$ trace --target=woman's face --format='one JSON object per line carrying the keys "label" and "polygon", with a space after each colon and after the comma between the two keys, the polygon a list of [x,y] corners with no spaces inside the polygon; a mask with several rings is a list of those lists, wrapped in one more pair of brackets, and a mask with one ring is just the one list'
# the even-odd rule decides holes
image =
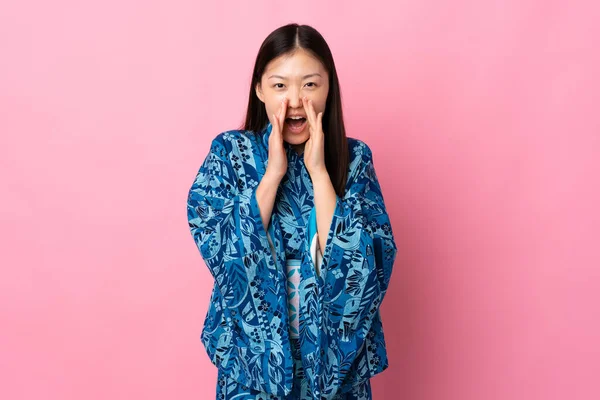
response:
{"label": "woman's face", "polygon": [[312,100],[315,113],[324,112],[329,88],[329,77],[321,62],[305,50],[299,49],[292,54],[284,54],[272,60],[267,66],[259,84],[255,87],[257,96],[265,105],[269,120],[273,124],[273,113],[275,117],[284,98],[288,99],[287,108],[285,112],[286,120],[283,127],[283,140],[297,148],[303,148],[304,144],[310,137],[308,119],[300,131],[294,129],[289,117],[293,115],[307,118],[307,110],[303,108],[302,97]]}

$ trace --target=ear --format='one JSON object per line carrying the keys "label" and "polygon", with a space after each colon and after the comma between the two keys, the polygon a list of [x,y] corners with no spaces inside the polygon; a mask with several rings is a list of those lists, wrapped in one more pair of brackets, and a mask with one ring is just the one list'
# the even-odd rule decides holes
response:
{"label": "ear", "polygon": [[264,103],[264,95],[262,91],[262,88],[260,82],[256,84],[255,90],[256,94],[260,101]]}

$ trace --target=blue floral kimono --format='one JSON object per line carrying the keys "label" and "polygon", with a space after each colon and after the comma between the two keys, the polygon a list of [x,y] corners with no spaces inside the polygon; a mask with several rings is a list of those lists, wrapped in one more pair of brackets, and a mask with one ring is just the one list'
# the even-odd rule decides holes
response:
{"label": "blue floral kimono", "polygon": [[[370,399],[369,379],[389,366],[379,309],[389,283],[396,254],[396,245],[375,171],[370,147],[358,139],[348,138],[350,160],[345,193],[342,198],[336,195],[336,205],[324,252],[319,249],[312,184],[303,162],[303,156],[284,143],[288,158],[288,171],[280,183],[268,229],[264,229],[256,196],[256,189],[268,166],[268,140],[271,130],[270,122],[262,132],[235,130],[223,132],[215,137],[189,192],[187,206],[188,221],[194,240],[215,281],[201,336],[201,340],[213,364],[219,368],[218,396],[225,399],[244,393],[243,399]],[[296,375],[301,367],[301,389]],[[236,386],[235,394],[224,386]]]}

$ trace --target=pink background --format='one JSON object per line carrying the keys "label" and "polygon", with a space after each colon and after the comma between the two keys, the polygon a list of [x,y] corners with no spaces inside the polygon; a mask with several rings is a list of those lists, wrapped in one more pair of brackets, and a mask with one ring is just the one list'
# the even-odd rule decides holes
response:
{"label": "pink background", "polygon": [[213,279],[192,240],[186,221],[186,195],[214,135],[241,124],[254,57],[266,34],[287,22],[307,23],[320,30],[332,48],[340,76],[349,136],[363,139],[371,146],[399,249],[393,279],[382,309],[391,367],[373,380],[375,400],[600,399],[600,278],[600,116],[599,8],[594,2],[505,0],[501,1],[302,2],[242,2],[219,5],[194,1],[22,1],[0,5],[0,160],[1,166],[0,399],[213,399],[217,375],[199,340]]}

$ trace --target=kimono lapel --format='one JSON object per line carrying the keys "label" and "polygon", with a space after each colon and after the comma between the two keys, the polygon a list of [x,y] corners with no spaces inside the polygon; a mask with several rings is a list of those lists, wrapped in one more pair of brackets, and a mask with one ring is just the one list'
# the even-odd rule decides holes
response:
{"label": "kimono lapel", "polygon": [[[307,238],[302,248],[301,265],[301,282],[298,289],[299,301],[299,338],[302,356],[302,363],[305,374],[308,379],[313,395],[318,397],[320,392],[319,385],[319,375],[322,368],[322,347],[319,342],[322,337],[320,333],[322,322],[322,308],[324,280],[316,271],[315,260],[320,268],[322,257],[316,257],[319,253],[312,243],[318,243],[316,235],[316,217],[315,208],[312,209],[306,228]],[[277,215],[273,211],[268,229],[274,257],[277,261],[277,269],[281,268],[282,275],[287,277],[286,254],[283,245],[282,232]],[[272,128],[270,121],[260,135],[261,147],[262,165],[257,167],[259,176],[262,180],[268,165],[268,143]],[[283,298],[284,307],[287,311],[287,298]],[[287,281],[282,284],[287,285]]]}
{"label": "kimono lapel", "polygon": [[[285,251],[283,244],[282,232],[278,218],[275,212],[272,212],[269,225],[267,231],[267,236],[273,252],[273,257],[277,264],[277,269],[283,272],[279,275],[287,278]],[[268,142],[272,129],[272,124],[269,122],[262,132],[258,139],[262,145],[260,148],[261,163],[257,163],[257,171],[259,179],[262,180],[266,171],[268,164]],[[286,299],[282,299],[286,308],[283,309],[287,310],[287,304]],[[285,281],[280,283],[286,287],[287,282]]]}

